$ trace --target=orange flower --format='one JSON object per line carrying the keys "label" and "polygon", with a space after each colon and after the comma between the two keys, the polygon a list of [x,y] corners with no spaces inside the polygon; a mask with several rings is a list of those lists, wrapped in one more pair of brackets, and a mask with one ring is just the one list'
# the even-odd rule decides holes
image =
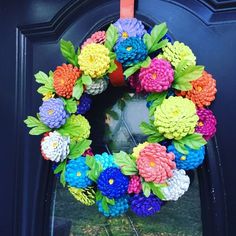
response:
{"label": "orange flower", "polygon": [[73,88],[77,79],[79,78],[81,74],[80,70],[76,67],[72,67],[74,66],[70,64],[63,64],[62,66],[58,66],[54,72],[53,79],[54,79],[53,84],[54,87],[57,94],[58,95],[66,98],[70,98],[72,95]]}
{"label": "orange flower", "polygon": [[175,93],[179,96],[182,96],[187,98],[193,101],[197,107],[201,108],[205,106],[209,106],[214,99],[215,99],[215,95],[217,91],[216,87],[216,83],[215,79],[213,79],[212,75],[208,73],[205,71],[203,71],[203,73],[201,77],[196,80],[191,82],[193,87],[191,90],[187,91],[178,91]]}

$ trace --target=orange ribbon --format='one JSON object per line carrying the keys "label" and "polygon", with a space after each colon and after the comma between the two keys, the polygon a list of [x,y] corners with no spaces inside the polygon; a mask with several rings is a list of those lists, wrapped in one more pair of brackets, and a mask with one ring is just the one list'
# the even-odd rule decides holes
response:
{"label": "orange ribbon", "polygon": [[134,16],[134,0],[120,0],[120,18],[133,18]]}

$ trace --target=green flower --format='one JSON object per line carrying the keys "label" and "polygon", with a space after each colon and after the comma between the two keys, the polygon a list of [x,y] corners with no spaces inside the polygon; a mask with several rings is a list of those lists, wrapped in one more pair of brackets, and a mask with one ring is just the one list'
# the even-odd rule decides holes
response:
{"label": "green flower", "polygon": [[173,45],[171,43],[167,43],[167,45],[163,48],[162,49],[163,53],[159,55],[158,54],[158,58],[166,59],[167,60],[176,68],[180,62],[184,60],[189,62],[188,63],[187,66],[197,65],[196,64],[196,58],[193,53],[191,49],[183,43],[178,42],[180,41],[175,41]]}
{"label": "green flower", "polygon": [[189,134],[193,134],[195,132],[195,128],[197,124],[198,118],[195,106],[193,102],[185,98],[179,97],[172,97],[164,100],[162,104],[157,107],[154,114],[154,124],[157,128],[158,132],[168,139],[174,139],[179,140],[185,136]]}
{"label": "green flower", "polygon": [[77,141],[81,141],[83,139],[87,139],[89,137],[90,133],[90,125],[88,121],[84,116],[80,115],[74,115],[74,114],[69,117],[67,121],[67,122],[71,124],[75,124],[80,126],[80,132],[75,136],[70,136],[71,139]]}

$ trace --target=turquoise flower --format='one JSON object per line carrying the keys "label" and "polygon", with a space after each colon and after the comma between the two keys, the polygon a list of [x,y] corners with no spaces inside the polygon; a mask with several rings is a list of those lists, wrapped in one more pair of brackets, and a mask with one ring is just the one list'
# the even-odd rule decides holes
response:
{"label": "turquoise flower", "polygon": [[137,63],[145,60],[148,54],[146,46],[143,41],[139,38],[135,37],[130,37],[123,41],[124,42],[119,43],[115,51],[116,52],[117,60],[118,61],[124,66],[126,67],[135,65]]}
{"label": "turquoise flower", "polygon": [[110,167],[116,167],[118,166],[114,163],[114,159],[113,155],[109,155],[109,154],[105,152],[101,154],[102,155],[97,154],[93,157],[97,160],[96,161],[100,163],[103,169],[104,170]]}
{"label": "turquoise flower", "polygon": [[88,178],[87,173],[89,169],[89,168],[86,164],[86,158],[82,156],[81,156],[76,159],[72,160],[70,160],[66,166],[65,179],[68,184],[72,187],[83,188],[85,188],[91,185],[92,183],[92,181]]}

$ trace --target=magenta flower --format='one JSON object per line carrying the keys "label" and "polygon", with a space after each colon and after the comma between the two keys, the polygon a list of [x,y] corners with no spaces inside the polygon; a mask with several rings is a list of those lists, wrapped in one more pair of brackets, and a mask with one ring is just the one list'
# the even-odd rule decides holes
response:
{"label": "magenta flower", "polygon": [[206,140],[208,140],[213,137],[216,132],[216,126],[217,122],[215,117],[212,111],[208,109],[203,108],[199,108],[197,111],[197,116],[198,114],[199,120],[196,128],[196,132],[199,133],[201,133],[205,139]]}
{"label": "magenta flower", "polygon": [[151,61],[149,67],[140,69],[139,78],[141,85],[145,91],[150,92],[161,92],[166,90],[171,87],[171,85],[174,79],[174,71],[171,66],[171,64],[167,61],[163,59],[159,59],[155,58]]}
{"label": "magenta flower", "polygon": [[128,191],[129,194],[133,193],[138,194],[141,192],[142,188],[141,181],[139,176],[133,175],[130,180],[129,182]]}

